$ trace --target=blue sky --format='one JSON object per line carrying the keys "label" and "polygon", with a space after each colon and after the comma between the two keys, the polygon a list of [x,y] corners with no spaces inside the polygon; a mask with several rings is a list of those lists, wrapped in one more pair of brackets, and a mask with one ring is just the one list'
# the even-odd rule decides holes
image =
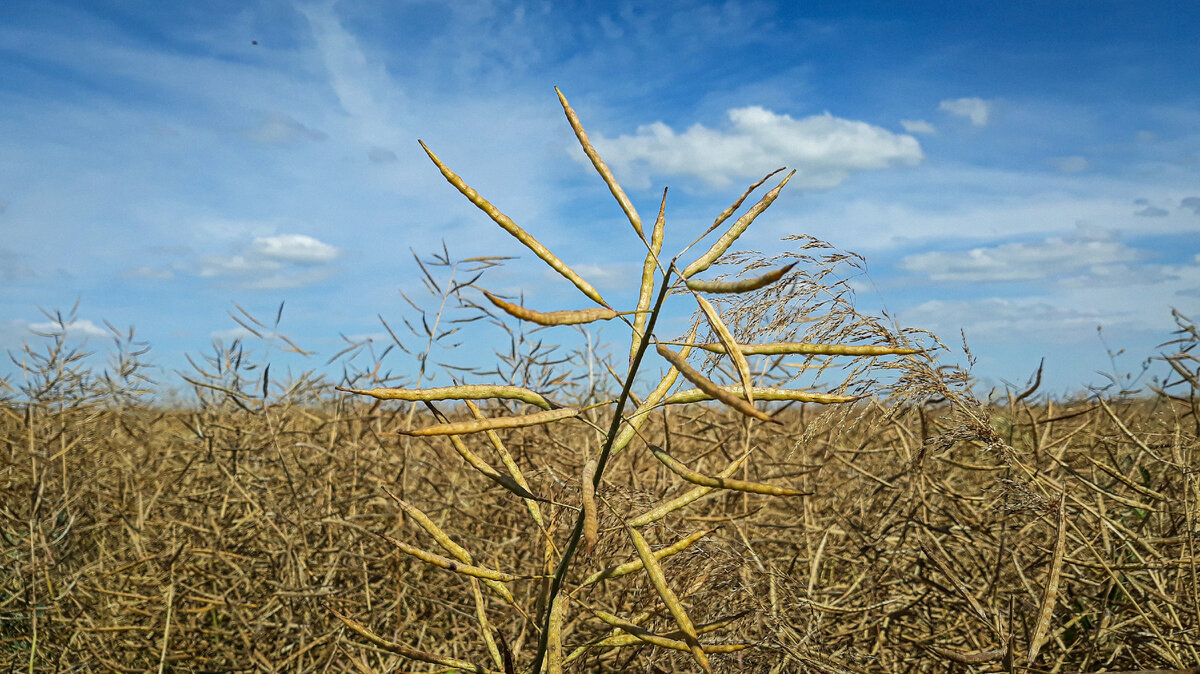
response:
{"label": "blue sky", "polygon": [[932,329],[953,343],[963,329],[985,380],[1022,382],[1046,356],[1048,389],[1063,393],[1103,380],[1094,371],[1112,369],[1105,348],[1126,349],[1121,366],[1132,370],[1171,334],[1171,307],[1196,317],[1200,304],[1200,43],[1194,39],[1200,7],[1191,3],[1068,2],[872,3],[863,2],[693,3],[344,2],[5,2],[0,15],[0,348],[14,349],[46,320],[37,309],[81,305],[74,333],[103,348],[103,320],[139,331],[164,369],[186,369],[182,356],[238,334],[227,314],[235,302],[267,318],[285,300],[283,332],[313,352],[314,368],[346,345],[339,336],[383,336],[378,317],[412,316],[398,291],[422,294],[409,249],[424,256],[447,244],[453,256],[516,255],[521,258],[484,278],[500,291],[523,289],[530,305],[548,309],[583,306],[542,271],[537,260],[448,187],[415,142],[420,137],[475,187],[605,291],[627,298],[629,272],[640,267],[640,245],[600,181],[582,160],[552,89],[561,87],[645,219],[652,220],[662,187],[669,185],[667,248],[684,246],[749,184],[782,164],[798,175],[742,243],[763,251],[781,250],[785,234],[808,233],[867,257],[869,276],[854,280],[863,310],[885,309],[906,325]]}

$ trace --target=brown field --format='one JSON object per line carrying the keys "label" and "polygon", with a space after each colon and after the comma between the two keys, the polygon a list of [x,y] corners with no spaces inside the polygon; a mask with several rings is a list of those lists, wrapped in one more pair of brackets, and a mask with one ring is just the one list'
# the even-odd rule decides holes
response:
{"label": "brown field", "polygon": [[[1186,397],[997,407],[989,424],[1009,448],[982,448],[979,439],[954,437],[955,415],[945,404],[912,405],[883,419],[878,406],[821,427],[811,408],[787,410],[785,426],[770,427],[706,406],[670,415],[670,451],[698,471],[715,473],[748,447],[758,454],[743,477],[812,492],[790,498],[721,491],[643,531],[657,548],[698,530],[715,529],[704,541],[664,561],[663,568],[698,625],[733,618],[712,643],[751,643],[752,649],[711,657],[717,671],[1046,671],[1191,670],[1198,658],[1196,390]],[[537,573],[544,552],[517,498],[468,468],[442,438],[406,438],[380,434],[422,420],[395,403],[369,405],[345,395],[324,406],[234,404],[232,396],[196,410],[139,409],[96,397],[0,407],[0,530],[5,570],[0,576],[0,659],[13,671],[439,671],[368,643],[342,625],[330,608],[360,621],[376,633],[423,651],[488,665],[466,577],[415,560],[372,534],[386,534],[428,549],[437,547],[381,489],[386,487],[424,512],[488,567]],[[688,488],[637,442],[611,465],[601,489],[600,540],[590,555],[580,554],[570,579],[634,558],[620,520]],[[537,495],[578,505],[582,460],[597,434],[579,422],[506,431],[503,439]],[[644,628],[666,634],[676,629],[644,574],[600,582],[567,604],[562,630],[568,650],[610,634],[585,606],[628,617],[649,611]],[[568,666],[573,671],[691,671],[690,654],[652,647],[594,648]],[[512,607],[489,595],[484,604],[494,631],[521,663],[531,646],[530,624]],[[1051,574],[1057,580],[1044,645],[1032,665],[1025,660]],[[557,540],[565,539],[574,511],[543,503]],[[521,605],[533,606],[541,581],[529,579],[508,583]],[[1059,535],[1061,572],[1052,572]],[[661,417],[646,434],[662,438]]]}

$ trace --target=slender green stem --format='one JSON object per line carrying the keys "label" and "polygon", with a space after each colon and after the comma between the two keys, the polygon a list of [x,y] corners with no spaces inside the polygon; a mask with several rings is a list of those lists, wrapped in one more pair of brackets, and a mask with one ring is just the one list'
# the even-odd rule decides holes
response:
{"label": "slender green stem", "polygon": [[[670,268],[663,277],[662,284],[628,373],[616,406],[604,446],[597,461],[597,466],[593,479],[593,487],[599,487],[614,443],[623,420],[623,412],[643,357],[648,348],[660,310],[669,289]],[[554,574],[548,594],[544,602],[543,615],[538,617],[541,627],[537,651],[531,670],[532,674],[539,674],[549,647],[549,610],[562,587],[582,535],[585,514],[581,511],[577,517],[574,528]]]}

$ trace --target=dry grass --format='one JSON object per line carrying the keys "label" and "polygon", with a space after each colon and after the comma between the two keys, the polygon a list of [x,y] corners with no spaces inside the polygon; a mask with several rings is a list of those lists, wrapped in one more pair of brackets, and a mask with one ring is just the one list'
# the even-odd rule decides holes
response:
{"label": "dry grass", "polygon": [[[145,349],[129,334],[118,333],[110,368],[96,374],[65,339],[69,316],[54,316],[61,328],[16,356],[26,377],[0,404],[0,536],[6,571],[0,578],[0,660],[21,671],[541,671],[818,671],[1196,671],[1200,609],[1197,572],[1197,330],[1185,316],[1165,356],[1176,376],[1139,399],[1098,394],[1072,403],[1036,401],[1036,387],[987,405],[974,398],[966,374],[936,363],[937,338],[857,313],[844,278],[858,260],[809,237],[796,237],[798,249],[774,259],[728,249],[779,194],[786,177],[684,269],[662,257],[663,208],[648,240],[638,216],[560,93],[569,123],[647,251],[636,310],[610,308],[594,287],[425,149],[454,187],[600,307],[540,313],[481,291],[480,274],[498,259],[453,261],[448,254],[418,263],[438,309],[406,324],[419,345],[389,334],[420,366],[405,390],[383,368],[384,351],[365,367],[346,366],[339,386],[310,372],[281,381],[239,341],[193,362],[194,405],[138,406]],[[509,331],[511,347],[493,371],[453,370],[473,384],[425,389],[433,356],[459,323],[484,318]],[[624,322],[630,335],[628,363],[596,347],[564,354],[525,325],[565,326],[598,320]],[[688,335],[660,340],[654,326],[667,299],[697,306]],[[669,368],[654,390],[638,393],[641,362],[653,343]],[[288,339],[240,308],[233,318],[254,336],[304,353]],[[741,279],[693,279],[713,265],[737,265]],[[760,181],[716,219],[709,233],[723,226]],[[342,357],[372,348],[350,343]]]}

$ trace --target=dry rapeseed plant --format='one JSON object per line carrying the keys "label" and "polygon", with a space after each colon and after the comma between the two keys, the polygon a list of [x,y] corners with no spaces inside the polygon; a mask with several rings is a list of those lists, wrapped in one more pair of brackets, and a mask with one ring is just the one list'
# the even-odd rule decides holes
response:
{"label": "dry rapeseed plant", "polygon": [[[657,445],[647,443],[650,453],[677,477],[695,486],[683,495],[651,504],[639,515],[618,518],[616,526],[628,539],[623,554],[636,553],[636,560],[615,566],[595,556],[601,504],[614,511],[598,492],[611,459],[626,450],[653,414],[669,405],[706,405],[714,400],[740,413],[746,420],[779,423],[760,403],[780,400],[842,405],[861,399],[864,393],[829,393],[758,385],[747,355],[870,358],[919,352],[882,338],[887,330],[863,331],[861,321],[830,335],[857,340],[873,338],[875,343],[769,341],[756,343],[745,337],[772,332],[792,337],[790,321],[823,305],[819,302],[763,321],[763,307],[779,309],[798,296],[771,294],[772,285],[792,290],[805,276],[793,270],[801,260],[793,260],[747,278],[708,280],[696,278],[715,264],[727,262],[729,249],[778,196],[795,171],[786,176],[729,226],[703,254],[681,268],[677,261],[690,247],[669,260],[663,256],[665,194],[648,239],[639,214],[591,143],[567,99],[559,92],[559,100],[583,149],[617,201],[646,250],[636,309],[622,312],[611,306],[592,284],[470,186],[422,142],[422,148],[452,186],[575,287],[596,306],[569,311],[540,312],[510,302],[484,290],[485,299],[514,318],[544,326],[582,325],[620,318],[630,329],[630,357],[618,397],[587,407],[570,407],[554,402],[548,393],[510,385],[467,384],[433,389],[341,389],[377,398],[425,402],[440,423],[400,432],[409,436],[447,436],[456,452],[476,470],[524,501],[534,528],[541,533],[545,568],[511,573],[479,565],[470,553],[413,506],[397,499],[403,511],[420,524],[453,559],[380,535],[401,552],[470,579],[480,632],[492,660],[487,666],[426,653],[377,635],[360,622],[337,613],[345,625],[375,645],[413,659],[469,671],[558,672],[591,649],[654,647],[687,651],[702,670],[713,671],[708,655],[750,648],[748,643],[716,643],[700,639],[736,619],[728,615],[700,626],[693,621],[686,601],[675,591],[660,562],[700,541],[702,534],[654,550],[642,530],[714,491],[786,497],[808,492],[732,477],[755,458],[749,449],[714,476],[695,472]],[[596,409],[609,413],[607,424],[594,424],[600,440],[587,456],[579,505],[557,504],[535,494],[496,431],[568,422]],[[609,580],[644,572],[677,632],[661,634],[640,626],[651,614],[623,618],[584,602],[580,591],[599,580]],[[496,643],[479,581],[526,622],[537,643],[531,655],[503,642]],[[690,296],[699,310],[688,337],[681,341],[659,340],[655,329],[666,299],[673,294]],[[449,422],[431,402],[489,400],[520,401],[543,409],[535,413],[485,417],[471,404],[472,419]],[[581,608],[614,629],[608,638],[570,645],[563,630],[565,615]],[[653,390],[639,398],[632,391],[650,346],[671,366]],[[710,370],[728,360],[738,384],[723,386],[688,362],[691,354],[710,353]],[[506,476],[465,445],[468,437],[483,433],[504,460]],[[504,584],[528,578],[542,578],[532,606],[522,604]],[[575,512],[575,523],[565,541],[556,540],[544,504],[555,513]],[[694,244],[722,226],[748,196],[778,170],[749,188]],[[571,581],[581,538],[591,567],[582,580]],[[727,315],[721,313],[722,298],[749,298]],[[681,376],[696,388],[671,393]],[[694,339],[702,327],[713,337],[708,343]]]}

